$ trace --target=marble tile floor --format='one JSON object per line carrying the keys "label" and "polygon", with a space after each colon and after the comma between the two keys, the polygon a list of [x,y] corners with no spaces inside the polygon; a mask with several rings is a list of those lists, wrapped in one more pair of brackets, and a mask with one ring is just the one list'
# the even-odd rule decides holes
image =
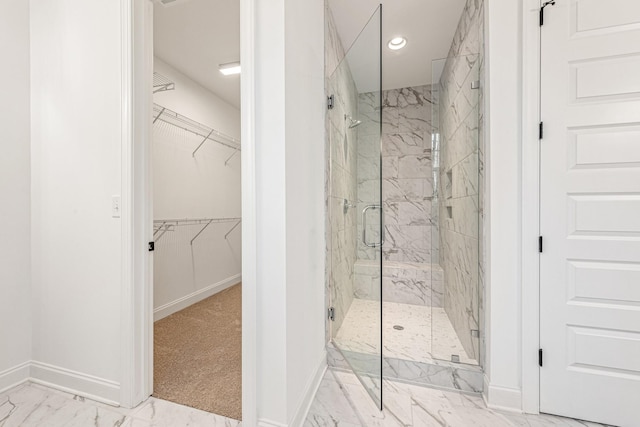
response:
{"label": "marble tile floor", "polygon": [[[303,427],[471,427],[603,427],[599,424],[546,415],[527,415],[499,412],[487,408],[479,395],[440,390],[385,380],[383,385],[384,389],[385,408],[383,412],[378,410],[353,373],[327,370],[310,408]],[[114,407],[32,383],[25,383],[0,394],[0,427],[183,427],[241,427],[241,422],[162,400],[151,398],[132,409]]]}
{"label": "marble tile floor", "polygon": [[468,394],[423,387],[385,380],[383,386],[384,411],[380,412],[353,373],[327,370],[309,411],[304,427],[491,427],[596,427],[600,424],[547,415],[529,415],[497,412],[486,407],[481,396],[477,394]]}
{"label": "marble tile floor", "polygon": [[[384,344],[383,353],[385,357],[425,363],[431,363],[435,359],[451,361],[451,355],[458,355],[461,363],[477,365],[476,361],[467,355],[446,313],[443,308],[387,302],[383,302],[383,324]],[[340,350],[369,354],[380,354],[379,329],[371,326],[379,324],[380,308],[380,301],[354,299],[340,328],[334,339]],[[396,325],[403,326],[403,330],[393,329]]]}
{"label": "marble tile floor", "polygon": [[56,390],[32,383],[24,383],[0,394],[0,427],[158,427],[176,427],[180,426],[205,427],[241,427],[241,422],[160,399],[150,398],[135,408],[129,409],[111,406],[86,399],[82,397]]}

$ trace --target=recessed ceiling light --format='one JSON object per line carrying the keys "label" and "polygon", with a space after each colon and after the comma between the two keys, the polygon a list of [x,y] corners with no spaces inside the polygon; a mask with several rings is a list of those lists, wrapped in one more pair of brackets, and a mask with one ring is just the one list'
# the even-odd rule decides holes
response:
{"label": "recessed ceiling light", "polygon": [[406,46],[407,42],[407,39],[403,37],[395,37],[388,42],[388,48],[392,50],[397,50],[401,49]]}
{"label": "recessed ceiling light", "polygon": [[234,62],[232,63],[220,64],[219,66],[219,70],[222,74],[226,76],[230,75],[239,74],[241,73],[241,66],[239,62]]}

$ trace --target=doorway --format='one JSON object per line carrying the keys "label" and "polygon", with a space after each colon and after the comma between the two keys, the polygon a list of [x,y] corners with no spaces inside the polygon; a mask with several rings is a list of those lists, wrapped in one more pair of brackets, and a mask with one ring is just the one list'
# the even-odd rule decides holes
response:
{"label": "doorway", "polygon": [[242,419],[242,361],[241,208],[240,147],[239,6],[237,2],[196,0],[154,2],[153,21],[153,90],[150,158],[152,174],[153,238],[153,396],[234,419]]}

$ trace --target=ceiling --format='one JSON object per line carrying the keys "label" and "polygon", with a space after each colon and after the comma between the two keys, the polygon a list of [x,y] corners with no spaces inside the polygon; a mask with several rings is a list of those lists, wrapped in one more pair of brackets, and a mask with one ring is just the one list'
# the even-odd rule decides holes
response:
{"label": "ceiling", "polygon": [[[383,2],[383,89],[389,89],[428,84],[432,82],[432,61],[446,57],[466,0],[328,0],[343,44],[347,50],[354,42],[379,4]],[[240,109],[240,76],[223,76],[218,70],[219,64],[239,61],[240,49],[239,0],[177,0],[163,5],[161,0],[156,0],[154,11],[154,45],[155,55],[208,89],[233,106]],[[366,53],[353,52],[350,64],[361,92],[373,90],[373,80],[367,83],[366,78],[372,76],[370,65],[372,60],[371,50]],[[392,51],[386,47],[386,43],[398,34],[408,38],[407,46],[399,51]],[[366,36],[377,40],[377,30],[372,31],[372,26],[363,35],[358,43],[367,46]]]}
{"label": "ceiling", "polygon": [[218,71],[218,64],[240,61],[240,35],[239,0],[176,0],[164,6],[159,0],[154,4],[154,51],[155,55],[235,107],[240,109],[240,75],[224,76]]}
{"label": "ceiling", "polygon": [[[383,3],[383,59],[383,90],[428,84],[432,83],[432,61],[447,57],[465,2],[464,0],[328,0],[337,28],[345,49],[350,48],[380,3]],[[358,39],[357,45],[350,54],[349,63],[360,92],[368,92],[375,88],[375,81],[372,76],[370,65],[365,65],[365,56],[368,64],[372,63],[371,53],[363,53],[363,46],[372,46],[375,38],[376,44],[378,31],[367,27],[360,38],[373,38],[369,41]],[[406,47],[397,51],[392,51],[386,47],[388,41],[397,36],[404,36],[408,41]],[[370,70],[361,73],[357,70]]]}

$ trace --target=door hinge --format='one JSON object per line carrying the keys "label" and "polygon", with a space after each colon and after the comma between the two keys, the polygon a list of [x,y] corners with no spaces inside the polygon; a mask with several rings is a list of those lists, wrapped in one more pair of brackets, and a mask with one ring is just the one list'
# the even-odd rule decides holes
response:
{"label": "door hinge", "polygon": [[150,251],[154,251],[155,249],[155,242],[152,241],[148,243],[148,250]]}
{"label": "door hinge", "polygon": [[334,105],[334,99],[335,101],[334,95],[330,95],[327,99],[327,107],[329,110],[333,109]]}
{"label": "door hinge", "polygon": [[539,349],[538,356],[539,362],[539,366],[542,367],[543,365],[543,350],[541,349]]}
{"label": "door hinge", "polygon": [[335,321],[335,311],[334,307],[330,307],[328,310],[328,316],[329,320],[334,321]]}
{"label": "door hinge", "polygon": [[542,253],[543,251],[543,237],[541,236],[539,236],[539,253]]}
{"label": "door hinge", "polygon": [[543,122],[540,122],[539,125],[539,140],[541,140],[543,139],[544,131],[544,126]]}
{"label": "door hinge", "polygon": [[551,0],[546,2],[541,6],[539,14],[539,25],[542,26],[544,25],[544,10],[547,6],[551,5],[555,5],[555,0]]}

